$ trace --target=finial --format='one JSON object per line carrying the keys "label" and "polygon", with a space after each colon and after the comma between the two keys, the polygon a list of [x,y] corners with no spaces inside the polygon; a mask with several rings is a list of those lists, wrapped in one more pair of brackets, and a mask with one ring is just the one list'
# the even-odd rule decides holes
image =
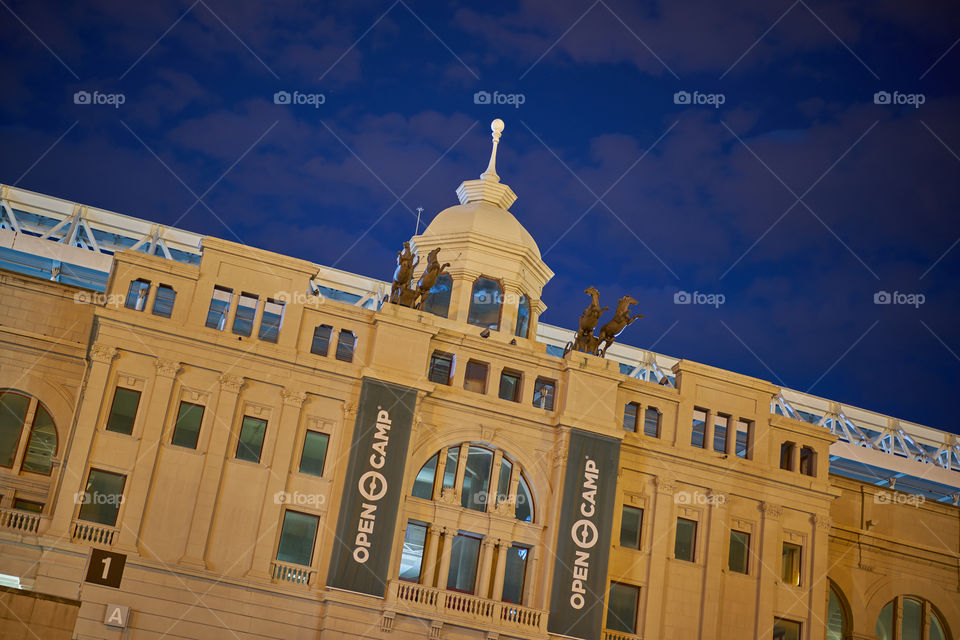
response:
{"label": "finial", "polygon": [[499,177],[496,171],[496,156],[498,143],[505,126],[503,121],[498,118],[492,121],[491,126],[493,145],[490,160],[486,171],[480,176],[482,180],[487,180],[495,182],[499,182]]}

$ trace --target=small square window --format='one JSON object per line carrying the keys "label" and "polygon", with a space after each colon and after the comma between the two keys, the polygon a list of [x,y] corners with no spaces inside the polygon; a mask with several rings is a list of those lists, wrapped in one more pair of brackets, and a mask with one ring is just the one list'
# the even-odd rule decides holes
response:
{"label": "small square window", "polygon": [[622,510],[620,538],[620,546],[632,549],[640,550],[643,509],[623,505]]}
{"label": "small square window", "polygon": [[744,574],[748,574],[749,565],[750,534],[742,531],[730,530],[730,541],[728,559],[728,563],[729,569],[733,572]]}
{"label": "small square window", "polygon": [[316,476],[322,476],[324,468],[326,455],[329,441],[329,435],[324,433],[308,430],[305,435],[304,444],[300,462],[299,472]]}
{"label": "small square window", "polygon": [[356,344],[356,335],[351,331],[342,329],[339,333],[336,354],[336,359],[345,362],[352,362],[354,356]]}
{"label": "small square window", "polygon": [[428,375],[429,381],[438,384],[449,385],[453,376],[454,366],[454,355],[438,351],[434,351],[431,357]]}
{"label": "small square window", "polygon": [[108,526],[115,526],[120,506],[123,501],[123,494],[126,476],[124,475],[91,468],[88,479],[81,501],[81,506],[77,518],[84,521],[92,522]]}
{"label": "small square window", "polygon": [[232,332],[235,334],[248,337],[252,334],[253,325],[259,302],[259,296],[244,292],[240,296],[234,318]]}
{"label": "small square window", "polygon": [[152,310],[153,314],[161,317],[170,318],[172,313],[176,297],[176,292],[171,286],[164,284],[159,284],[157,289]]}
{"label": "small square window", "polygon": [[793,471],[793,457],[795,449],[795,444],[792,442],[785,442],[781,444],[780,455],[780,469],[789,471]]}
{"label": "small square window", "polygon": [[691,441],[691,445],[698,448],[703,448],[706,446],[705,439],[705,425],[707,417],[707,412],[703,409],[695,408],[693,414]]}
{"label": "small square window", "polygon": [[740,419],[737,423],[737,427],[735,447],[735,455],[740,458],[747,459],[751,457],[750,452],[753,424],[751,421]]}
{"label": "small square window", "polygon": [[329,325],[320,325],[315,328],[310,350],[312,354],[327,357],[332,331],[332,327]]}
{"label": "small square window", "polygon": [[267,422],[261,419],[245,416],[243,419],[236,454],[237,459],[259,463],[262,450]]}
{"label": "small square window", "polygon": [[191,449],[196,449],[204,412],[203,406],[183,401],[181,401],[178,412],[171,443],[175,445]]}
{"label": "small square window", "polygon": [[464,389],[472,392],[484,394],[486,390],[488,367],[486,363],[469,360],[466,366],[465,371]]}
{"label": "small square window", "polygon": [[281,533],[276,557],[277,561],[305,566],[310,566],[320,517],[314,515],[288,510],[284,514]]}
{"label": "small square window", "polygon": [[649,437],[660,438],[661,413],[657,408],[653,407],[647,407],[644,413],[644,435]]}
{"label": "small square window", "polygon": [[508,370],[504,369],[501,374],[498,396],[499,398],[513,402],[519,402],[520,399],[522,375],[518,372]]}
{"label": "small square window", "polygon": [[268,298],[265,303],[258,335],[259,339],[268,342],[276,343],[283,318],[284,306],[283,302]]}
{"label": "small square window", "polygon": [[719,413],[714,419],[714,434],[712,446],[715,452],[726,453],[727,445],[727,434],[730,417]]}
{"label": "small square window", "polygon": [[107,430],[128,435],[132,434],[135,420],[141,395],[140,391],[125,388],[117,386],[106,426]]}
{"label": "small square window", "polygon": [[225,287],[215,286],[212,296],[205,325],[207,327],[222,331],[225,327],[226,318],[232,302],[233,290]]}
{"label": "small square window", "polygon": [[695,562],[695,551],[697,528],[697,522],[686,518],[677,518],[675,546],[675,558],[692,562]]}
{"label": "small square window", "polygon": [[638,414],[639,412],[639,405],[635,402],[630,402],[625,404],[623,419],[623,430],[631,432],[636,432]]}
{"label": "small square window", "polygon": [[145,309],[150,287],[150,280],[137,279],[130,282],[124,306],[129,309],[140,311]]}
{"label": "small square window", "polygon": [[36,513],[42,513],[44,507],[44,503],[16,498],[14,501],[13,508],[17,510],[26,511]]}
{"label": "small square window", "polygon": [[553,411],[554,405],[554,400],[556,384],[553,380],[542,378],[538,378],[535,382],[533,397],[533,406],[548,411]]}
{"label": "small square window", "polygon": [[802,474],[813,477],[816,477],[816,452],[812,447],[806,446],[802,446],[800,452],[799,469]]}

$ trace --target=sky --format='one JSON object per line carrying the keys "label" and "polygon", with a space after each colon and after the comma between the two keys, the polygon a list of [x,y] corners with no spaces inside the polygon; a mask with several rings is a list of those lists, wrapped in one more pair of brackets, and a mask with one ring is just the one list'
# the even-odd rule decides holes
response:
{"label": "sky", "polygon": [[84,3],[4,0],[0,2],[0,182],[383,279],[391,277],[398,248],[415,233],[416,207],[424,207],[422,227],[438,212],[455,204],[458,183],[479,177],[489,159],[491,119],[505,120],[496,170],[519,196],[511,210],[533,235],[555,276],[543,292],[544,322],[574,328],[592,284],[605,306],[630,293],[644,317],[622,333],[621,342],[759,377],[801,391],[958,433],[955,396],[960,380],[960,279],[960,8],[953,2],[690,1],[662,2],[524,0],[484,3],[388,1],[258,3],[220,0],[150,3],[92,0]]}

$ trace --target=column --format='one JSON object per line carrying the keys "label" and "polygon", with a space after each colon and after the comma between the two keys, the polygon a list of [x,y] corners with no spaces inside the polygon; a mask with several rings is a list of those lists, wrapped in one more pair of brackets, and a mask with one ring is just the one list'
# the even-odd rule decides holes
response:
{"label": "column", "polygon": [[778,570],[781,564],[780,551],[778,545],[780,538],[780,520],[783,507],[766,502],[761,502],[758,507],[761,512],[760,534],[757,549],[759,555],[757,589],[757,608],[755,612],[755,630],[754,637],[760,640],[769,640],[769,632],[772,625],[774,598],[779,580]]}
{"label": "column", "polygon": [[722,570],[726,566],[727,556],[724,542],[729,542],[726,533],[726,495],[710,491],[707,497],[708,506],[705,515],[704,530],[707,536],[704,547],[706,553],[705,558],[704,578],[701,595],[701,612],[700,638],[706,639],[714,637],[722,622],[720,607],[723,600],[723,577]]}
{"label": "column", "polygon": [[485,537],[481,543],[480,570],[475,592],[480,598],[487,598],[491,592],[490,577],[492,566],[492,557],[494,542],[491,538]]}
{"label": "column", "polygon": [[792,445],[790,454],[791,464],[791,470],[795,472],[800,472],[800,463],[799,465],[801,445],[795,441]]}
{"label": "column", "polygon": [[643,589],[640,594],[647,599],[644,623],[642,636],[648,638],[663,638],[661,627],[664,607],[664,596],[667,591],[667,559],[672,556],[674,539],[669,535],[673,525],[674,494],[677,488],[675,483],[667,478],[657,476],[654,480],[656,491],[653,501],[652,520],[653,531],[649,535],[649,539],[654,541],[651,548],[647,581],[647,585],[658,585],[658,588]]}
{"label": "column", "polygon": [[533,606],[534,596],[536,592],[537,582],[536,578],[538,574],[540,559],[539,547],[529,547],[524,583],[523,596],[522,603],[526,606]]}
{"label": "column", "polygon": [[455,530],[448,527],[443,527],[442,532],[443,536],[442,545],[439,561],[439,567],[436,579],[436,587],[442,589],[446,589],[451,559],[452,541]]}
{"label": "column", "polygon": [[424,565],[421,571],[420,583],[431,588],[436,585],[437,569],[441,551],[440,544],[442,528],[431,524],[428,529],[424,552]]}
{"label": "column", "polygon": [[818,624],[818,620],[825,620],[827,612],[825,604],[827,600],[828,581],[821,578],[829,571],[828,561],[829,557],[828,545],[831,522],[828,516],[815,514],[810,517],[811,527],[808,549],[804,549],[801,560],[803,564],[801,571],[807,574],[801,578],[804,584],[808,586],[808,609],[811,613],[807,626],[812,630],[807,640],[825,640],[825,629],[823,624]]}
{"label": "column", "polygon": [[707,408],[706,413],[706,417],[704,427],[704,450],[713,451],[714,426],[715,414],[713,410]]}
{"label": "column", "polygon": [[143,553],[139,546],[139,537],[145,505],[153,477],[161,439],[175,379],[181,367],[181,363],[170,360],[158,359],[154,361],[156,372],[147,404],[143,430],[140,436],[136,457],[130,469],[130,475],[124,497],[123,515],[118,524],[120,528],[117,545],[122,550],[133,553]]}
{"label": "column", "polygon": [[500,329],[504,334],[513,337],[516,332],[516,326],[518,317],[519,301],[522,294],[520,288],[512,284],[503,283],[503,299],[501,307],[501,316]]}
{"label": "column", "polygon": [[59,497],[53,513],[47,535],[51,537],[64,537],[68,535],[75,507],[75,495],[84,488],[85,470],[91,449],[102,402],[108,397],[106,390],[112,363],[118,355],[118,349],[99,343],[91,346],[89,355],[90,361],[85,388],[68,445],[65,449],[63,457],[64,462],[59,478]]}
{"label": "column", "polygon": [[476,279],[480,276],[479,272],[462,270],[455,271],[451,270],[450,272],[453,282],[452,286],[450,310],[448,316],[452,320],[456,320],[462,322],[466,322],[468,317],[473,284]]}
{"label": "column", "polygon": [[497,565],[491,598],[497,601],[502,600],[505,575],[506,552],[510,545],[510,541],[499,540],[497,548]]}
{"label": "column", "polygon": [[274,549],[272,544],[274,537],[271,533],[279,526],[283,507],[275,498],[276,494],[285,490],[294,453],[295,441],[298,431],[301,408],[306,398],[306,393],[282,388],[281,393],[283,402],[272,454],[264,457],[271,460],[261,514],[252,563],[246,575],[250,577],[269,579],[270,575],[268,568],[273,556]]}
{"label": "column", "polygon": [[223,374],[219,378],[220,386],[214,419],[211,424],[213,429],[204,458],[204,463],[185,550],[180,562],[187,565],[202,569],[206,568],[205,557],[206,546],[219,489],[221,476],[236,410],[239,394],[244,384],[244,377]]}

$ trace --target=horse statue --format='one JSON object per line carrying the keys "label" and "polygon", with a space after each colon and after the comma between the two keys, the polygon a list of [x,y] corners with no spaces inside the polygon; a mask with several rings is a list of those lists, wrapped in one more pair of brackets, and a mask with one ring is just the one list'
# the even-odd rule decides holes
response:
{"label": "horse statue", "polygon": [[601,327],[597,340],[602,345],[597,353],[603,358],[607,350],[624,328],[643,316],[639,314],[630,314],[629,307],[639,301],[627,295],[619,299],[613,318]]}
{"label": "horse statue", "polygon": [[419,263],[419,257],[414,254],[410,249],[410,242],[403,242],[404,249],[397,254],[397,267],[394,274],[389,301],[396,304],[402,304],[402,300],[410,303],[410,296],[403,291],[410,288],[410,284],[412,280],[415,268]]}
{"label": "horse statue", "polygon": [[428,253],[426,268],[417,283],[418,299],[413,308],[420,309],[426,301],[429,293],[439,276],[443,274],[445,269],[450,266],[450,263],[439,264],[438,256],[440,248],[438,247]]}
{"label": "horse statue", "polygon": [[597,353],[598,338],[594,337],[593,332],[601,316],[609,307],[601,307],[599,303],[599,293],[597,289],[591,286],[584,291],[591,299],[591,303],[582,313],[579,322],[579,329],[572,344],[568,345],[570,349],[593,354]]}

